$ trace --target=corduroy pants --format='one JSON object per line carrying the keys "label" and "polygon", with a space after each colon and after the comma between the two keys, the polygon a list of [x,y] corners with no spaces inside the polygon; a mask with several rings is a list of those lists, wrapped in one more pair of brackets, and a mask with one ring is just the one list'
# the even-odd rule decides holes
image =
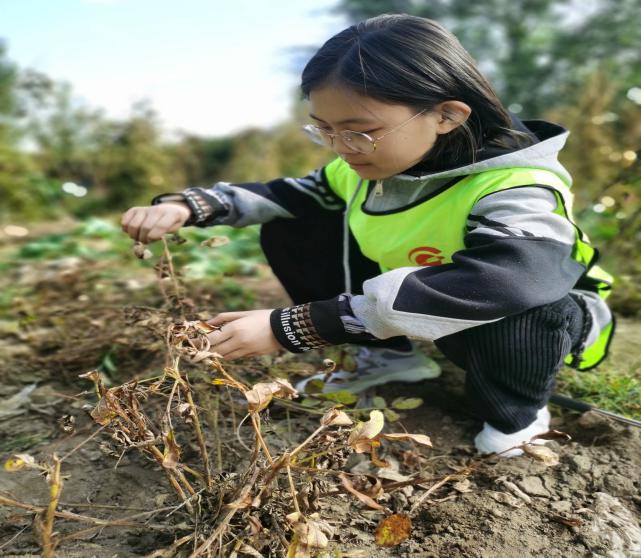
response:
{"label": "corduroy pants", "polygon": [[[535,421],[537,410],[546,404],[553,391],[556,374],[563,364],[565,356],[578,348],[586,334],[586,311],[573,296],[567,295],[561,300],[487,324],[471,328],[438,339],[434,342],[447,358],[466,371],[466,393],[476,415],[506,434],[519,431]],[[308,219],[277,219],[261,227],[261,245],[271,268],[295,304],[335,297],[345,291],[342,248],[342,215],[330,215]],[[381,273],[378,265],[362,255],[354,238],[350,235],[350,269],[354,295],[362,292],[362,282]],[[403,336],[364,344],[406,350],[410,348],[409,340]]]}

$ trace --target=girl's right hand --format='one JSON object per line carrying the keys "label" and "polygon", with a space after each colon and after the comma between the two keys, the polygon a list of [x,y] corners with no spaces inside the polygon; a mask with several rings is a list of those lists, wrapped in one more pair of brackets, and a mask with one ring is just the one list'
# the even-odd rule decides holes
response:
{"label": "girl's right hand", "polygon": [[175,232],[181,228],[191,215],[191,211],[186,203],[171,201],[152,206],[131,208],[123,214],[121,221],[122,230],[132,238],[145,244],[158,240],[166,233]]}

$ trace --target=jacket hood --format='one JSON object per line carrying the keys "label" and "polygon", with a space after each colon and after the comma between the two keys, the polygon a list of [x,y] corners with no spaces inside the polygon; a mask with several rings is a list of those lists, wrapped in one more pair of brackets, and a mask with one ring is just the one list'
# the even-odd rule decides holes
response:
{"label": "jacket hood", "polygon": [[531,120],[521,121],[512,115],[512,128],[527,134],[531,140],[531,144],[525,147],[504,147],[486,146],[476,151],[474,162],[467,163],[458,161],[424,161],[405,171],[391,178],[395,181],[423,181],[474,174],[495,169],[517,167],[534,167],[552,171],[561,177],[570,186],[572,182],[571,176],[558,160],[558,154],[565,144],[570,131],[557,124],[541,120]]}

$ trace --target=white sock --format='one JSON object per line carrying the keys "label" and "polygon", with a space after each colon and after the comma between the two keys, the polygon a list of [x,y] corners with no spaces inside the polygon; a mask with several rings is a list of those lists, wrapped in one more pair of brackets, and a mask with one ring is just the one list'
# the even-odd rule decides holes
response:
{"label": "white sock", "polygon": [[[525,428],[515,433],[510,434],[506,434],[498,430],[485,422],[481,432],[475,437],[474,442],[478,452],[482,454],[493,453],[499,453],[530,440],[532,436],[548,431],[551,417],[546,405],[538,410],[536,420],[531,424]],[[500,455],[503,457],[514,457],[522,454],[524,452],[519,449],[514,449]],[[544,444],[546,440],[538,440],[533,443],[540,444]]]}

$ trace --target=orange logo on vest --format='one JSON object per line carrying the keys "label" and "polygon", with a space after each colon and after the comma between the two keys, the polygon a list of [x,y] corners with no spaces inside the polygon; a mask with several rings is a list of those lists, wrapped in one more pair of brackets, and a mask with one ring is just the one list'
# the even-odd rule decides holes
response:
{"label": "orange logo on vest", "polygon": [[424,247],[418,247],[410,251],[408,255],[409,260],[416,265],[421,266],[433,266],[442,265],[444,257],[439,255],[442,251],[433,247],[422,246]]}

